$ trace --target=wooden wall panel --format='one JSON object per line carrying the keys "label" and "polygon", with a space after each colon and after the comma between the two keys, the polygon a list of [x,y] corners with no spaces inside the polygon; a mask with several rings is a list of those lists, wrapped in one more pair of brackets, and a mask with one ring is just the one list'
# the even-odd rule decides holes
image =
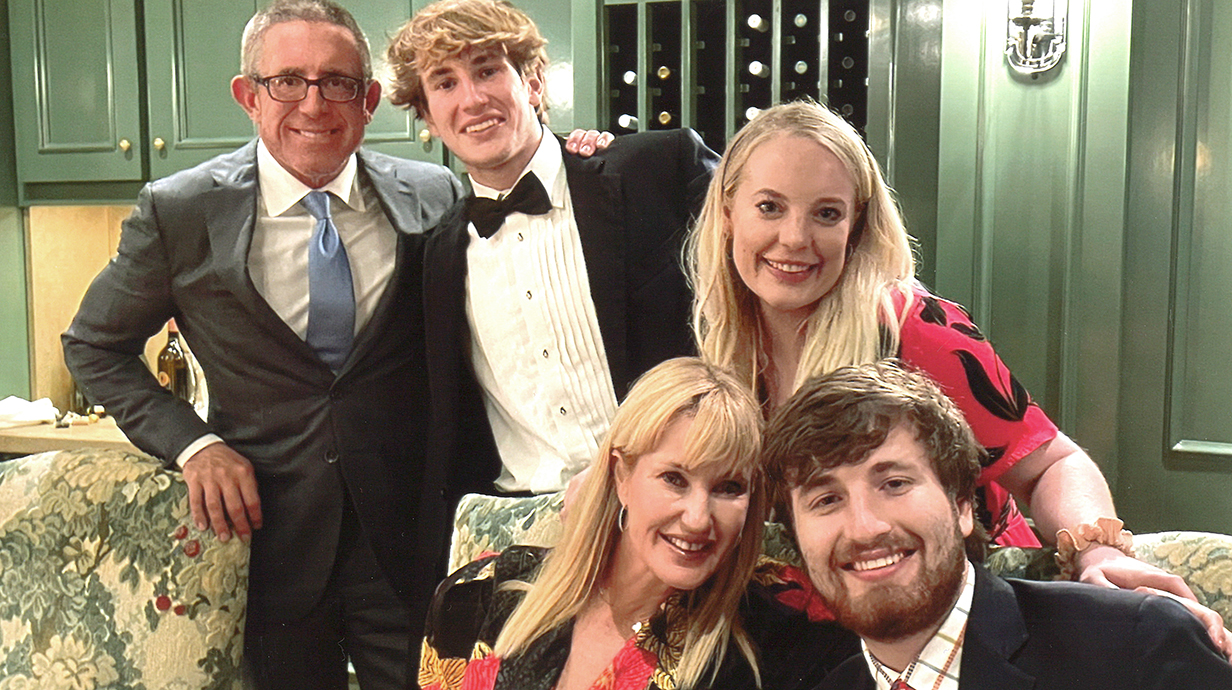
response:
{"label": "wooden wall panel", "polygon": [[[130,207],[106,206],[37,206],[29,209],[27,217],[27,266],[30,292],[31,394],[33,398],[48,397],[61,411],[67,408],[71,387],[71,380],[63,361],[60,336],[71,321],[89,284],[115,253],[119,239],[121,222],[132,211]],[[166,336],[154,336],[147,347],[147,358],[153,361]]]}

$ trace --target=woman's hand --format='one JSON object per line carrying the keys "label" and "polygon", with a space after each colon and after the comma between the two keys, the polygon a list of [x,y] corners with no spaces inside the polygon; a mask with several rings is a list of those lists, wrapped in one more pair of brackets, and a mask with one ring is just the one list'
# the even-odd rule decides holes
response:
{"label": "woman's hand", "polygon": [[1147,587],[1138,587],[1136,591],[1168,597],[1177,601],[1187,608],[1204,626],[1215,645],[1225,657],[1232,661],[1232,632],[1225,628],[1221,616],[1214,611],[1192,600],[1175,595],[1171,592]]}
{"label": "woman's hand", "polygon": [[1093,545],[1078,555],[1079,571],[1079,581],[1105,587],[1128,589],[1172,598],[1186,607],[1203,625],[1215,646],[1232,662],[1232,633],[1225,628],[1224,621],[1218,613],[1199,603],[1190,588],[1181,577],[1129,556],[1110,546]]}
{"label": "woman's hand", "polygon": [[1166,592],[1197,603],[1197,598],[1181,577],[1124,554],[1116,548],[1100,545],[1092,545],[1077,556],[1079,581],[1102,586],[1125,589],[1147,589]]}
{"label": "woman's hand", "polygon": [[585,158],[605,149],[615,140],[614,134],[604,131],[575,129],[566,137],[565,148],[567,152],[580,155]]}

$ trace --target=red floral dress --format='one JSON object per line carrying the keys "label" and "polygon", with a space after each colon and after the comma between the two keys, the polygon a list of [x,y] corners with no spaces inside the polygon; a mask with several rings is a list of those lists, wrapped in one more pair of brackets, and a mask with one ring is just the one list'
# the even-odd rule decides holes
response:
{"label": "red floral dress", "polygon": [[[1024,457],[1058,434],[1057,427],[1032,400],[1026,390],[1013,376],[962,307],[938,297],[917,286],[912,303],[901,328],[899,357],[908,365],[929,375],[955,403],[963,413],[979,442],[987,452],[979,482],[979,516],[996,543],[1005,546],[1040,547],[1039,542],[1007,490],[997,483],[997,479]],[[903,299],[897,306],[901,311]]]}

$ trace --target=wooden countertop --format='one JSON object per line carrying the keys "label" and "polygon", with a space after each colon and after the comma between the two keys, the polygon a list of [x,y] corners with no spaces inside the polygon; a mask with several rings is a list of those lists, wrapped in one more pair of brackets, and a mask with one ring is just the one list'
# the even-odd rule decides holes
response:
{"label": "wooden countertop", "polygon": [[107,416],[96,423],[57,428],[49,424],[0,429],[0,453],[29,454],[55,450],[71,450],[86,447],[93,447],[131,451],[138,451],[118,428],[113,418]]}

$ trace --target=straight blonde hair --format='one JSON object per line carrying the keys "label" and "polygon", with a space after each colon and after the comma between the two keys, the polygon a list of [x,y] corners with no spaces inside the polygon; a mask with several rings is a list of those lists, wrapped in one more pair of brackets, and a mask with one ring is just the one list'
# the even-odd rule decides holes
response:
{"label": "straight blonde hair", "polygon": [[805,325],[805,344],[794,379],[793,391],[808,379],[844,366],[872,362],[898,350],[901,321],[895,316],[894,293],[898,293],[910,306],[915,267],[910,243],[897,202],[885,182],[880,167],[857,131],[833,111],[813,101],[799,101],[774,106],[760,113],[731,139],[709,186],[704,207],[686,242],[685,261],[694,295],[692,326],[699,351],[705,360],[736,373],[754,392],[767,365],[758,297],[750,291],[737,273],[732,256],[732,231],[726,217],[752,151],[769,140],[780,137],[797,137],[814,141],[832,152],[844,165],[855,187],[857,216],[849,238],[847,263],[835,287],[820,299]]}
{"label": "straight blonde hair", "polygon": [[600,583],[612,562],[621,534],[617,523],[621,505],[616,493],[615,462],[624,462],[631,469],[641,456],[657,448],[668,425],[681,418],[692,419],[682,463],[685,467],[718,466],[721,471],[743,476],[748,479],[749,505],[742,532],[733,549],[706,583],[684,596],[689,623],[677,669],[677,687],[688,689],[700,683],[707,671],[717,672],[732,639],[758,676],[754,649],[739,621],[737,609],[762,550],[762,530],[767,511],[767,498],[761,465],[761,414],[756,400],[736,378],[696,358],[676,358],[657,365],[637,381],[618,410],[596,461],[571,507],[560,544],[549,554],[537,578],[498,636],[493,653],[505,659],[523,652],[533,641],[576,617],[590,598],[597,595]]}

